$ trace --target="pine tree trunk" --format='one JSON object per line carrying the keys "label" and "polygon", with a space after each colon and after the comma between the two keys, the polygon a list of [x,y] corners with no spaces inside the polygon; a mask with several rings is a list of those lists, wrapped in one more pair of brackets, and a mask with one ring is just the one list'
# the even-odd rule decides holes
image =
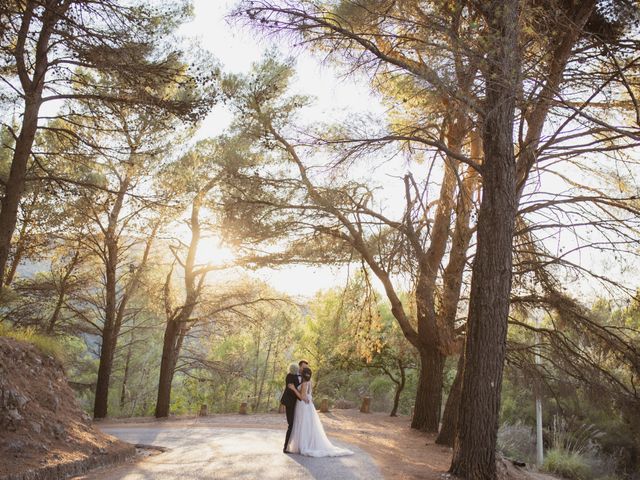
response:
{"label": "pine tree trunk", "polygon": [[18,209],[24,190],[28,163],[38,126],[39,111],[42,104],[42,94],[49,64],[48,56],[51,36],[57,21],[64,16],[72,2],[64,2],[51,9],[48,3],[41,15],[41,22],[36,44],[35,63],[29,66],[34,67],[30,77],[24,63],[30,30],[29,26],[35,17],[34,10],[38,8],[36,2],[28,2],[22,19],[23,23],[16,38],[13,52],[25,101],[21,129],[15,144],[9,175],[6,181],[4,195],[0,202],[0,287],[4,286],[6,270],[12,239],[16,226]]}
{"label": "pine tree trunk", "polygon": [[441,428],[435,443],[438,444],[453,447],[457,430],[458,412],[460,403],[462,388],[462,384],[464,364],[464,356],[460,355],[455,378],[447,399],[443,415]]}
{"label": "pine tree trunk", "polygon": [[116,343],[113,329],[103,329],[102,342],[99,363],[98,373],[94,403],[94,418],[99,419],[106,418],[108,411],[108,398],[110,378],[112,370]]}
{"label": "pine tree trunk", "polygon": [[493,480],[497,476],[495,457],[503,369],[506,347],[506,338],[512,268],[512,244],[517,204],[516,172],[513,139],[515,103],[519,73],[518,30],[519,2],[515,0],[490,2],[483,6],[485,17],[489,25],[486,95],[483,129],[484,161],[482,172],[483,180],[483,192],[478,221],[477,248],[473,268],[465,350],[465,364],[457,434],[450,472],[469,480]]}
{"label": "pine tree trunk", "polygon": [[[168,417],[170,410],[170,402],[172,383],[183,340],[193,324],[188,323],[192,313],[197,303],[204,276],[200,277],[200,285],[196,287],[196,277],[194,273],[197,250],[201,234],[199,219],[199,213],[204,197],[214,184],[210,182],[203,190],[199,191],[192,203],[190,229],[191,227],[191,239],[184,267],[185,302],[174,317],[168,314],[171,309],[164,305],[167,312],[167,324],[165,329],[155,413],[156,418]],[[167,278],[165,286],[165,301],[166,303],[169,293],[171,273]]]}
{"label": "pine tree trunk", "polygon": [[442,398],[443,382],[443,374],[445,358],[436,348],[431,348],[420,351],[421,364],[419,372],[419,382],[416,396],[414,414],[410,427],[428,432],[437,432],[439,428],[440,414]]}
{"label": "pine tree trunk", "polygon": [[18,209],[25,186],[26,172],[29,158],[36,133],[40,100],[32,101],[27,97],[24,110],[22,128],[16,141],[14,153],[9,174],[6,183],[4,195],[0,202],[0,285],[4,286],[6,279],[6,269],[10,252],[12,239],[17,222]]}
{"label": "pine tree trunk", "polygon": [[160,370],[155,416],[157,418],[164,418],[169,416],[172,381],[174,375],[177,356],[176,347],[178,341],[179,329],[179,323],[175,321],[169,321],[165,330]]}
{"label": "pine tree trunk", "polygon": [[102,335],[102,341],[95,398],[94,407],[94,418],[100,419],[106,417],[108,412],[108,398],[109,388],[117,339],[119,334],[119,328],[116,317],[117,313],[116,298],[117,282],[116,269],[118,254],[118,249],[116,243],[107,239],[107,251],[105,293],[105,320]]}

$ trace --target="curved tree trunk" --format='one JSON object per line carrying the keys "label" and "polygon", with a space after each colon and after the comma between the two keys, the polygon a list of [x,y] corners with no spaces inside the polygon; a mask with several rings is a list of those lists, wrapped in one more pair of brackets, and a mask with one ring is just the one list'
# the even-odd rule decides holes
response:
{"label": "curved tree trunk", "polygon": [[399,405],[400,398],[401,394],[404,389],[406,382],[405,368],[401,360],[398,360],[398,365],[400,373],[400,380],[396,384],[396,388],[394,398],[394,402],[392,410],[389,416],[393,417],[397,416],[397,412]]}
{"label": "curved tree trunk", "polygon": [[214,185],[213,181],[209,181],[205,187],[198,192],[192,203],[190,220],[191,238],[184,266],[184,285],[185,297],[184,304],[176,310],[170,306],[170,285],[172,271],[168,275],[164,286],[165,308],[167,323],[165,330],[155,413],[156,418],[168,417],[170,411],[170,401],[173,378],[184,338],[193,324],[190,319],[198,301],[206,275],[206,271],[202,271],[199,275],[199,279],[196,283],[196,256],[201,234],[201,230],[199,218],[200,209],[205,196]]}

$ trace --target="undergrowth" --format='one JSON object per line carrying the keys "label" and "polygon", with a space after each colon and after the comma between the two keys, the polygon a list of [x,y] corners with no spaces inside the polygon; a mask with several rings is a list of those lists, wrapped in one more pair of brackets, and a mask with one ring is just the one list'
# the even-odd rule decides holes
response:
{"label": "undergrowth", "polygon": [[44,354],[51,356],[60,361],[65,360],[65,345],[64,339],[57,338],[40,333],[35,329],[31,327],[23,328],[15,328],[3,322],[0,325],[0,337],[5,337],[28,343],[33,345]]}

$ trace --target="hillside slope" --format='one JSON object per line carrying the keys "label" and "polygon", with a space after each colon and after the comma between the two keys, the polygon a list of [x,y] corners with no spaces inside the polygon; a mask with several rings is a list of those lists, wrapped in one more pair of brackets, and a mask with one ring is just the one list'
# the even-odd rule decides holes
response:
{"label": "hillside slope", "polygon": [[[125,457],[134,453],[133,447],[99,431],[92,426],[90,417],[81,410],[67,381],[62,367],[58,361],[43,354],[32,345],[0,336],[0,478],[12,475],[16,478],[21,478],[20,474],[31,471],[28,478],[63,478],[67,472],[79,472],[90,466],[108,463],[106,459],[114,456]],[[35,472],[51,472],[44,475]]]}

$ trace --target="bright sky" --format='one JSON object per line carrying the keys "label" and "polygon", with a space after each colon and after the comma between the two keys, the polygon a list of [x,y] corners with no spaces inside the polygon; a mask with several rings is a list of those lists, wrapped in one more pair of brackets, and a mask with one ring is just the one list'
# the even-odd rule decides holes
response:
{"label": "bright sky", "polygon": [[[269,48],[278,47],[284,57],[289,54],[289,45],[279,44],[272,38],[266,39],[247,28],[228,21],[225,17],[237,2],[228,0],[194,0],[195,20],[182,28],[181,34],[197,40],[201,47],[210,51],[221,63],[224,71],[236,73],[247,72],[253,62],[257,62]],[[341,78],[338,72],[311,55],[298,51],[296,57],[297,74],[292,90],[296,93],[314,96],[316,106],[309,113],[319,120],[334,121],[356,112],[382,112],[380,102],[370,95],[366,78]],[[310,296],[318,290],[338,286],[344,286],[347,278],[347,270],[343,268],[291,266],[278,269],[264,269],[255,273],[275,288],[291,295]],[[229,124],[232,115],[220,105],[206,118],[198,136],[207,137],[221,133]],[[211,241],[204,247],[208,251],[201,254],[202,259],[228,256],[223,247],[216,248],[216,241]]]}
{"label": "bright sky", "polygon": [[[290,46],[273,38],[265,38],[246,27],[225,18],[228,13],[237,2],[229,0],[194,0],[195,20],[183,27],[183,34],[198,40],[200,45],[214,54],[220,61],[225,71],[236,73],[249,71],[252,63],[259,61],[266,51],[274,47],[278,48],[284,57],[291,55]],[[366,78],[340,78],[337,72],[328,65],[322,63],[320,59],[299,50],[295,52],[297,63],[297,76],[291,91],[317,97],[316,107],[313,112],[319,119],[332,120],[353,112],[371,112],[380,111],[381,107],[370,94]],[[202,131],[209,135],[220,133],[230,120],[230,114],[221,106],[214,110],[204,122]]]}

